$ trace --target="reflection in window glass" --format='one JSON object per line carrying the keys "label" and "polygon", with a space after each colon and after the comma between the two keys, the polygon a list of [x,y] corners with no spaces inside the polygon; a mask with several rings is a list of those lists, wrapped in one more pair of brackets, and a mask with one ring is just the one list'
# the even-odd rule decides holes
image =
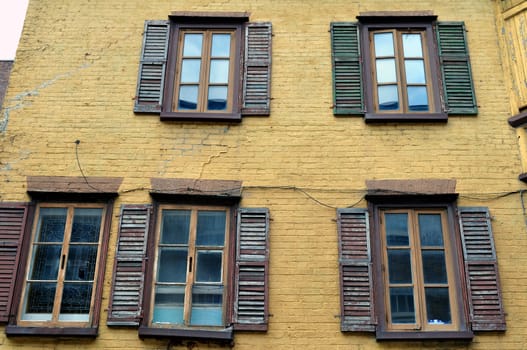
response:
{"label": "reflection in window glass", "polygon": [[396,83],[397,79],[395,61],[394,59],[378,59],[376,61],[377,83]]}
{"label": "reflection in window glass", "polygon": [[181,83],[199,83],[200,77],[201,59],[184,59],[182,63],[181,72]]}
{"label": "reflection in window glass", "polygon": [[184,57],[200,57],[202,54],[202,50],[203,34],[190,34],[188,33],[184,35],[183,54]]}
{"label": "reflection in window glass", "polygon": [[429,111],[428,98],[427,92],[425,86],[409,86],[407,90],[408,96],[408,103],[410,111]]}
{"label": "reflection in window glass", "polygon": [[394,52],[393,33],[379,33],[374,35],[375,55],[377,57],[394,56]]}
{"label": "reflection in window glass", "polygon": [[408,58],[411,57],[423,57],[423,53],[421,41],[421,34],[402,34],[403,49],[404,51],[404,57]]}
{"label": "reflection in window glass", "polygon": [[378,105],[379,110],[398,110],[399,108],[398,93],[398,89],[396,85],[384,85],[378,87],[378,93],[379,107]]}
{"label": "reflection in window glass", "polygon": [[212,41],[211,56],[214,57],[230,57],[230,45],[231,35],[229,34],[213,34],[212,37]]}
{"label": "reflection in window glass", "polygon": [[217,86],[210,86],[208,93],[208,110],[225,110],[227,107],[227,96],[228,92],[227,87]]}
{"label": "reflection in window glass", "polygon": [[181,86],[180,88],[178,105],[178,109],[183,110],[196,110],[198,101],[198,86]]}

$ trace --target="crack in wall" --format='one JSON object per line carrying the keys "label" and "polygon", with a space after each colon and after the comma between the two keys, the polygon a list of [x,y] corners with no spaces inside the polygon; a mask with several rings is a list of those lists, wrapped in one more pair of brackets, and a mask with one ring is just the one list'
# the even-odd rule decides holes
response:
{"label": "crack in wall", "polygon": [[52,85],[58,81],[72,76],[81,70],[88,68],[91,65],[86,63],[68,72],[59,74],[54,77],[53,78],[43,82],[32,90],[27,90],[17,95],[10,99],[8,99],[6,104],[12,104],[3,108],[3,116],[1,121],[0,119],[0,133],[4,133],[7,129],[7,127],[10,117],[10,112],[30,106],[32,102],[27,100],[28,97],[37,96],[39,95],[41,91]]}

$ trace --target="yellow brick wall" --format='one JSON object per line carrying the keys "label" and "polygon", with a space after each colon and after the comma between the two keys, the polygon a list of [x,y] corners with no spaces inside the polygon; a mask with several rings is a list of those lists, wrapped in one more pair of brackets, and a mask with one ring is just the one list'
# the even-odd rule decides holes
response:
{"label": "yellow brick wall", "polygon": [[[79,140],[78,159],[86,176],[112,176],[124,178],[114,212],[98,339],[94,340],[6,338],[0,326],[0,344],[3,349],[113,349],[166,349],[168,341],[139,339],[135,329],[111,329],[105,326],[120,204],[151,202],[148,192],[151,177],[243,180],[243,207],[268,207],[271,213],[270,312],[269,332],[262,334],[236,333],[235,349],[438,349],[522,349],[527,335],[527,230],[519,192],[525,188],[517,179],[520,160],[515,131],[506,124],[510,115],[509,96],[501,59],[495,13],[497,6],[492,0],[366,0],[279,0],[148,0],[95,0],[87,1],[31,0],[6,99],[0,141],[0,201],[26,201],[26,175],[81,176],[77,161],[75,140]],[[498,334],[477,334],[472,342],[377,342],[372,334],[344,334],[339,331],[339,290],[335,207],[367,207],[363,198],[366,179],[414,179],[418,178],[456,178],[460,206],[489,206],[491,211],[508,326],[507,332]],[[366,125],[360,117],[336,118],[332,113],[331,62],[329,27],[331,21],[353,21],[360,11],[409,11],[432,10],[442,21],[465,21],[479,111],[478,117],[451,117],[447,124],[400,123]],[[240,124],[216,123],[160,122],[157,116],[132,114],[144,19],[164,19],[172,11],[249,11],[251,20],[273,22],[272,104],[270,118],[244,118]],[[215,348],[213,344],[199,343],[198,349]]]}

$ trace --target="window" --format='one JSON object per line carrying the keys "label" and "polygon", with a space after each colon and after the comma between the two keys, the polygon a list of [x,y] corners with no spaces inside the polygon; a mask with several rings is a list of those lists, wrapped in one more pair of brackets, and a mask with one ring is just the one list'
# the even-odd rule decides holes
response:
{"label": "window", "polygon": [[363,115],[366,122],[407,121],[424,121],[447,122],[447,115],[472,115],[477,113],[464,27],[463,23],[451,22],[435,22],[436,17],[429,13],[383,13],[363,13],[358,18],[360,23],[340,22],[331,24],[334,94],[334,115]]}
{"label": "window", "polygon": [[445,210],[405,209],[401,210],[381,210],[379,214],[381,223],[381,240],[383,260],[383,280],[388,329],[415,330],[431,331],[436,330],[456,330],[459,326],[457,311],[456,286],[454,275],[453,252],[449,245],[450,241]]}
{"label": "window", "polygon": [[37,219],[32,235],[28,266],[18,320],[18,325],[33,325],[39,323],[48,326],[57,326],[67,324],[85,326],[89,324],[92,316],[97,267],[100,259],[100,248],[104,223],[104,206],[98,205],[66,205],[42,204],[38,206],[36,215]]}
{"label": "window", "polygon": [[150,321],[150,325],[159,327],[170,326],[225,326],[225,293],[228,287],[228,277],[227,273],[230,209],[225,207],[185,207],[161,206],[159,215],[156,242],[156,256],[155,273]]}
{"label": "window", "polygon": [[377,339],[471,339],[476,331],[505,331],[505,321],[489,214],[487,208],[456,208],[452,198],[445,196],[416,196],[403,198],[399,195],[368,196],[370,203],[369,209],[338,209],[339,254],[341,286],[341,331],[346,332],[375,332]]}
{"label": "window", "polygon": [[121,210],[117,249],[108,312],[108,326],[139,326],[139,337],[215,340],[230,343],[236,330],[266,332],[268,318],[269,211],[265,208],[237,208],[241,193],[241,182],[228,180],[152,179],[152,195],[155,200],[155,205],[124,205]]}
{"label": "window", "polygon": [[248,23],[248,13],[207,13],[175,12],[170,15],[170,21],[146,21],[136,100],[134,111],[138,113],[159,113],[163,120],[214,120],[239,121],[242,115],[269,115],[270,98],[271,48],[271,23]]}

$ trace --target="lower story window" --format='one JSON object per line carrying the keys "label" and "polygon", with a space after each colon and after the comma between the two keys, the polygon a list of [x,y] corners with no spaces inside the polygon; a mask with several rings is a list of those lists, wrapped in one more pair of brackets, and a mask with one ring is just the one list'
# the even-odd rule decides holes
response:
{"label": "lower story window", "polygon": [[383,272],[387,325],[387,329],[398,330],[419,330],[424,331],[455,330],[459,327],[458,322],[456,292],[452,251],[448,232],[447,215],[446,210],[428,209],[401,209],[399,210],[381,210],[380,214],[381,224],[381,242],[383,258]]}
{"label": "lower story window", "polygon": [[70,204],[42,204],[37,207],[36,218],[31,240],[27,269],[18,319],[18,325],[37,325],[48,326],[70,324],[76,326],[90,325],[96,289],[96,272],[99,265],[102,236],[102,231],[104,226],[105,206],[97,204],[92,205]]}
{"label": "lower story window", "polygon": [[229,208],[225,207],[192,206],[188,207],[172,206],[160,206],[156,242],[156,248],[154,288],[152,301],[151,325],[159,327],[221,326],[226,325],[225,314],[226,276],[227,270],[229,219]]}

